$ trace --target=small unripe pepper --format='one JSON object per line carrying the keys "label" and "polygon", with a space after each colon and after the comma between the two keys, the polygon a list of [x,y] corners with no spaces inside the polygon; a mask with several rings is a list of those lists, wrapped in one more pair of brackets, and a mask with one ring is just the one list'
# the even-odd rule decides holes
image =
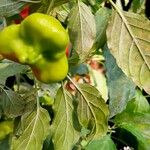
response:
{"label": "small unripe pepper", "polygon": [[3,57],[22,64],[26,64],[30,66],[34,74],[37,78],[39,80],[46,83],[57,82],[62,80],[66,77],[68,70],[68,63],[67,58],[65,52],[65,50],[69,42],[69,38],[68,34],[59,21],[53,17],[44,14],[38,13],[34,13],[27,17],[18,25],[11,25],[2,30],[0,34],[0,53]]}
{"label": "small unripe pepper", "polygon": [[2,121],[4,122],[0,122],[0,140],[2,140],[9,134],[13,132],[13,128],[14,124],[13,121]]}

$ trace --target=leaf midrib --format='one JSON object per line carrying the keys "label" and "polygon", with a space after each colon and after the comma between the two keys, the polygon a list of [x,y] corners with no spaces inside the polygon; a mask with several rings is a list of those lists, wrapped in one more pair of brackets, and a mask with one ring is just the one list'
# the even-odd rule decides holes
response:
{"label": "leaf midrib", "polygon": [[123,22],[131,37],[132,38],[135,45],[139,51],[142,57],[146,64],[146,65],[150,71],[150,67],[141,49],[136,38],[135,37],[130,27],[130,26],[127,21],[123,14],[120,10],[114,3],[114,2],[111,1],[113,0],[109,0],[110,2],[116,10],[119,15],[121,18]]}

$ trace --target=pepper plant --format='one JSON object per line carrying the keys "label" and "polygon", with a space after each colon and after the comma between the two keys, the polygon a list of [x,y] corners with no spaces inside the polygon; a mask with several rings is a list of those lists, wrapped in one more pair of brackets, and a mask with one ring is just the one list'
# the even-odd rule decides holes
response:
{"label": "pepper plant", "polygon": [[0,3],[0,150],[118,150],[122,149],[139,150],[149,150],[150,144],[150,108],[149,104],[150,88],[150,23],[149,19],[150,15],[148,11],[150,7],[149,0],[45,0],[1,0]]}

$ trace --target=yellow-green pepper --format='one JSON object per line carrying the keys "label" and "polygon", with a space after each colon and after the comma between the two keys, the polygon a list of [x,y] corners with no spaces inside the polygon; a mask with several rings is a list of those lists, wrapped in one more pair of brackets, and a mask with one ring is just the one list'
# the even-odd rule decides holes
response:
{"label": "yellow-green pepper", "polygon": [[18,25],[11,25],[2,30],[0,34],[0,53],[3,57],[17,62],[22,64],[26,64],[30,66],[33,71],[34,74],[37,78],[39,80],[46,83],[57,82],[64,79],[66,77],[68,70],[68,62],[65,54],[65,50],[69,42],[69,38],[68,34],[59,21],[56,19],[54,17],[39,13],[33,13],[24,20]]}
{"label": "yellow-green pepper", "polygon": [[42,105],[48,106],[52,106],[54,102],[54,98],[51,97],[48,92],[45,92],[40,98],[39,96],[39,100]]}
{"label": "yellow-green pepper", "polygon": [[14,125],[13,121],[2,121],[4,122],[0,122],[0,140],[2,140],[9,134],[13,132],[13,129]]}

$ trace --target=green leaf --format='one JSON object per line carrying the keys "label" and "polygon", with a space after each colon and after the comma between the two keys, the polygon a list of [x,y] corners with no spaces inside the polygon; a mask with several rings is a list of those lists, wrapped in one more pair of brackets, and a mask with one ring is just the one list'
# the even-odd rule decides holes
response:
{"label": "green leaf", "polygon": [[144,2],[145,5],[145,0],[133,0],[131,7],[131,11],[132,9],[134,13],[139,13],[141,8],[142,8]]}
{"label": "green leaf", "polygon": [[55,6],[59,6],[65,3],[69,2],[69,0],[54,0],[55,2]]}
{"label": "green leaf", "polygon": [[79,54],[80,60],[82,62],[85,60],[90,53],[95,39],[96,34],[96,30],[95,21],[94,17],[89,7],[88,7],[83,3],[78,1],[78,3],[74,5],[69,16],[69,22],[68,26],[70,37],[70,39],[73,45],[73,49]]}
{"label": "green leaf", "polygon": [[115,145],[113,141],[112,140],[109,135],[107,135],[102,138],[98,140],[91,141],[87,146],[85,149],[86,150],[117,150]]}
{"label": "green leaf", "polygon": [[133,113],[127,113],[125,110],[124,112],[120,114],[115,117],[115,122],[118,126],[120,128],[126,129],[128,131],[133,135],[136,137],[138,143],[137,147],[138,145],[138,150],[149,150],[150,140],[150,114],[143,114],[137,113],[131,114]]}
{"label": "green leaf", "polygon": [[150,30],[149,31],[150,25],[150,21],[147,19],[139,15],[132,13],[125,12],[121,12],[118,8],[116,8],[118,12],[113,12],[111,20],[107,30],[108,44],[108,46],[112,53],[116,59],[119,66],[125,73],[127,76],[131,77],[136,84],[141,88],[143,88],[146,92],[150,94],[150,48],[149,50],[150,44],[150,38],[149,34]]}
{"label": "green leaf", "polygon": [[23,114],[24,113],[25,105],[25,101],[23,101],[23,99],[19,94],[14,92],[11,90],[7,90],[2,87],[0,87],[2,91],[0,94],[0,106],[2,110],[2,111],[7,117],[11,117],[11,118],[19,116]]}
{"label": "green leaf", "polygon": [[54,12],[56,13],[56,16],[60,22],[65,22],[68,18],[69,12],[70,14],[70,7],[68,3],[66,4],[64,4],[59,7],[55,8]]}
{"label": "green leaf", "polygon": [[107,0],[96,0],[96,3],[100,4],[106,1]]}
{"label": "green leaf", "polygon": [[79,55],[76,51],[72,51],[72,55],[69,59],[68,57],[69,65],[69,66],[73,66],[77,64],[78,64],[79,60],[80,60]]}
{"label": "green leaf", "polygon": [[87,3],[87,1],[90,5],[94,6],[92,5],[98,5],[106,1],[107,0],[81,0],[85,3]]}
{"label": "green leaf", "polygon": [[[120,114],[116,115],[114,121],[117,125],[119,128],[124,129],[131,133],[134,137],[136,137],[137,142],[136,146],[138,147],[138,150],[149,150],[150,140],[150,108],[149,104],[145,98],[139,90],[137,90],[135,98],[128,102],[126,109]],[[126,138],[122,139],[125,140],[126,140]],[[131,145],[134,146],[136,145]]]}
{"label": "green leaf", "polygon": [[102,135],[106,135],[108,127],[107,122],[108,117],[109,113],[108,108],[103,99],[102,99],[100,94],[98,90],[92,86],[87,84],[79,84],[78,87],[78,95],[76,99],[78,100],[78,105],[77,110],[79,121],[79,122],[83,127],[88,128],[89,125],[91,125],[91,134],[93,134],[95,139],[104,136]]}
{"label": "green leaf", "polygon": [[68,0],[42,0],[42,2],[40,3],[42,3],[38,11],[41,12],[45,12],[43,13],[47,12],[45,13],[50,14],[54,7],[56,7],[68,2]]}
{"label": "green leaf", "polygon": [[0,0],[0,16],[2,16],[9,17],[14,15],[18,13],[19,13],[20,8],[21,8],[27,3],[23,2],[14,0]]}
{"label": "green leaf", "polygon": [[30,91],[26,92],[23,93],[22,99],[25,103],[23,114],[27,113],[28,111],[28,113],[33,111],[36,107],[36,103],[37,93],[37,89],[30,89]]}
{"label": "green leaf", "polygon": [[89,66],[89,71],[91,83],[94,87],[96,87],[101,94],[102,97],[105,101],[105,103],[108,99],[108,89],[106,81],[106,79],[105,75],[101,72],[97,70],[93,69]]}
{"label": "green leaf", "polygon": [[54,111],[54,119],[52,123],[51,129],[52,135],[52,140],[54,145],[54,149],[57,150],[71,150],[73,146],[77,141],[79,137],[79,136],[77,132],[74,127],[74,123],[75,121],[73,117],[73,113],[74,109],[72,102],[73,102],[72,99],[71,95],[64,89],[60,88],[58,91],[53,107]]}
{"label": "green leaf", "polygon": [[110,113],[110,117],[112,117],[121,112],[125,109],[128,101],[132,99],[135,94],[135,86],[133,82],[128,78],[126,76],[119,67],[118,67],[114,58],[111,54],[106,45],[104,48],[105,63],[106,69],[107,70],[106,74],[107,78],[107,82],[109,94],[109,103]]}
{"label": "green leaf", "polygon": [[72,66],[70,67],[70,71],[73,76],[76,75],[85,75],[89,73],[88,69],[87,64],[83,63],[84,64],[75,65],[77,66]]}
{"label": "green leaf", "polygon": [[101,8],[97,11],[95,15],[96,25],[96,43],[98,47],[99,48],[103,46],[106,42],[106,31],[108,23],[110,16],[111,11],[109,9],[102,7],[104,8]]}
{"label": "green leaf", "polygon": [[17,64],[19,63],[15,63],[10,61],[11,62],[7,61],[9,62],[4,62],[0,63],[0,84],[3,84],[4,86],[6,79],[10,76],[11,76],[21,73],[25,72],[28,68],[28,66]]}
{"label": "green leaf", "polygon": [[50,125],[50,118],[48,112],[44,109],[42,107],[38,106],[37,110],[36,110],[29,114],[29,113],[26,114],[22,116],[21,121],[22,133],[20,137],[19,138],[15,137],[13,138],[12,145],[12,150],[41,150],[43,145],[44,140],[45,140],[49,133]]}
{"label": "green leaf", "polygon": [[61,84],[57,83],[53,83],[49,84],[40,83],[41,85],[40,84],[41,90],[38,91],[39,96],[41,96],[46,92],[48,92],[51,97],[54,98],[55,98],[56,95],[59,88],[60,88]]}
{"label": "green leaf", "polygon": [[0,149],[3,150],[10,150],[10,146],[9,143],[10,145],[9,140],[9,136],[7,136],[4,140],[0,141]]}
{"label": "green leaf", "polygon": [[134,112],[143,113],[149,113],[150,111],[150,106],[146,98],[142,95],[141,91],[137,90],[135,98],[134,98],[130,101],[128,102],[126,110],[128,112],[130,112],[133,113],[131,112],[136,113]]}
{"label": "green leaf", "polygon": [[51,135],[49,135],[44,142],[42,149],[43,150],[54,150],[53,143],[52,142]]}

